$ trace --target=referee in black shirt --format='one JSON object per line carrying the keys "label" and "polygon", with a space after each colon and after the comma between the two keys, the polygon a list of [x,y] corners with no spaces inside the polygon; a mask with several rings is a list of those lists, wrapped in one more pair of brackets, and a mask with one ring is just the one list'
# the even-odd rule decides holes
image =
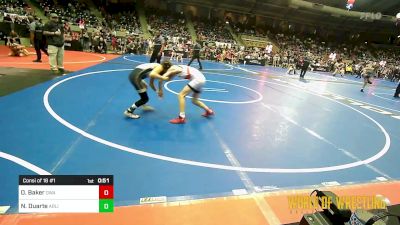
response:
{"label": "referee in black shirt", "polygon": [[193,47],[192,56],[192,57],[189,63],[188,64],[189,67],[191,63],[192,63],[194,59],[197,59],[199,65],[199,69],[202,70],[202,65],[200,61],[200,55],[201,45],[197,42],[196,42]]}
{"label": "referee in black shirt", "polygon": [[157,63],[160,63],[161,61],[162,52],[163,52],[165,45],[165,43],[160,31],[158,31],[156,32],[156,36],[154,39],[154,46],[152,54],[150,59],[150,63],[154,63],[157,58]]}
{"label": "referee in black shirt", "polygon": [[31,42],[34,46],[36,53],[37,57],[38,58],[32,62],[42,62],[41,59],[41,51],[43,51],[48,57],[48,53],[46,47],[46,42],[45,38],[43,34],[43,28],[44,26],[39,19],[31,16],[29,18],[30,22],[31,22],[29,26],[30,32],[30,36]]}
{"label": "referee in black shirt", "polygon": [[399,98],[400,96],[400,81],[395,92],[394,96],[395,98]]}
{"label": "referee in black shirt", "polygon": [[309,58],[308,60],[305,56],[304,58],[301,66],[300,78],[303,79],[309,67],[310,63]]}

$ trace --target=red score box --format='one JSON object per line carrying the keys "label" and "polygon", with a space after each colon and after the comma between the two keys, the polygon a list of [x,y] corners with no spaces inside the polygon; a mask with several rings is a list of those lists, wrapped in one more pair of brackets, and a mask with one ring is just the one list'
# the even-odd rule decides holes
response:
{"label": "red score box", "polygon": [[113,185],[100,185],[99,188],[99,199],[113,199]]}

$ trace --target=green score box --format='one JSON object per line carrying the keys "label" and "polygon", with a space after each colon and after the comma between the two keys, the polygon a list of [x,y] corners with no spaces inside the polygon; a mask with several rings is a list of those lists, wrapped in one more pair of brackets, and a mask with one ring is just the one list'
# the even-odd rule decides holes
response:
{"label": "green score box", "polygon": [[113,199],[100,199],[99,202],[99,212],[102,213],[114,212],[114,203]]}

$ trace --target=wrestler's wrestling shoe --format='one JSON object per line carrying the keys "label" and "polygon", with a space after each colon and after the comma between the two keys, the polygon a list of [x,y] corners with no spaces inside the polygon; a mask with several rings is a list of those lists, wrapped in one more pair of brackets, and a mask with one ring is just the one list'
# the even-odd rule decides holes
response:
{"label": "wrestler's wrestling shoe", "polygon": [[179,117],[176,118],[169,121],[170,123],[175,124],[184,124],[186,121],[186,119],[179,116]]}
{"label": "wrestler's wrestling shoe", "polygon": [[154,111],[155,110],[154,107],[147,105],[143,105],[142,107],[143,111]]}
{"label": "wrestler's wrestling shoe", "polygon": [[202,114],[203,117],[207,117],[212,116],[214,115],[214,111],[211,109],[207,110],[206,110],[204,114]]}
{"label": "wrestler's wrestling shoe", "polygon": [[131,112],[130,112],[126,110],[125,112],[124,110],[124,115],[127,117],[134,119],[136,119],[140,118],[140,116]]}

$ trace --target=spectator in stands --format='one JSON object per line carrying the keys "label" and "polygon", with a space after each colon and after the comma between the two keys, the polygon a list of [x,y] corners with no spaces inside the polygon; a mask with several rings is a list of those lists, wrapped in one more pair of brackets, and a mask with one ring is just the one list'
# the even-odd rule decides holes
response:
{"label": "spectator in stands", "polygon": [[13,41],[11,42],[16,43],[20,45],[22,44],[21,41],[20,37],[19,37],[18,33],[16,33],[13,29],[10,33],[10,34],[7,38],[6,46],[8,42]]}
{"label": "spectator in stands", "polygon": [[81,31],[85,29],[85,20],[82,18],[80,18],[78,24],[78,25],[81,30]]}
{"label": "spectator in stands", "polygon": [[8,13],[3,19],[4,22],[12,22],[12,19],[10,15]]}
{"label": "spectator in stands", "polygon": [[98,32],[94,32],[92,35],[91,45],[91,49],[94,53],[96,51],[96,47],[99,45],[101,34],[100,36],[100,32],[96,31]]}
{"label": "spectator in stands", "polygon": [[48,46],[49,61],[51,70],[56,74],[65,74],[63,63],[64,57],[64,29],[63,25],[59,20],[58,15],[53,12],[50,16],[50,21],[44,26],[44,30],[43,34],[45,35],[47,40]]}
{"label": "spectator in stands", "polygon": [[400,66],[396,66],[392,72],[392,75],[391,82],[395,82],[397,79],[397,81],[400,80]]}
{"label": "spectator in stands", "polygon": [[103,38],[101,37],[100,36],[99,43],[95,48],[96,48],[95,52],[99,53],[104,54],[107,52],[107,47],[105,42]]}
{"label": "spectator in stands", "polygon": [[90,38],[89,34],[85,28],[82,32],[81,38],[81,42],[83,49],[83,51],[90,51]]}
{"label": "spectator in stands", "polygon": [[117,49],[117,37],[116,36],[112,36],[111,43],[111,50],[114,51]]}
{"label": "spectator in stands", "polygon": [[280,57],[279,54],[275,54],[273,58],[273,66],[275,67],[279,66]]}
{"label": "spectator in stands", "polygon": [[357,75],[356,78],[361,78],[362,64],[360,63],[356,63],[354,66],[354,73]]}
{"label": "spectator in stands", "polygon": [[134,49],[135,51],[135,43],[133,41],[129,41],[129,42],[126,47],[126,53],[129,54],[133,54],[135,53]]}
{"label": "spectator in stands", "polygon": [[5,46],[7,42],[7,36],[4,32],[0,30],[0,41],[4,41],[5,42]]}

